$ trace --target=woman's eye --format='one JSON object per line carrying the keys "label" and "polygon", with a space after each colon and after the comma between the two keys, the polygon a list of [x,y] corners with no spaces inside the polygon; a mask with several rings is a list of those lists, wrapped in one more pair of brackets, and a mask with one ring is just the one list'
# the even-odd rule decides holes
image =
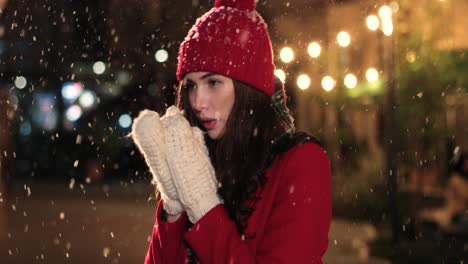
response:
{"label": "woman's eye", "polygon": [[186,83],[188,84],[184,84],[184,89],[191,90],[194,88],[194,85],[190,83]]}
{"label": "woman's eye", "polygon": [[220,83],[222,83],[220,81],[216,80],[208,80],[209,85],[211,86],[215,86],[219,84]]}

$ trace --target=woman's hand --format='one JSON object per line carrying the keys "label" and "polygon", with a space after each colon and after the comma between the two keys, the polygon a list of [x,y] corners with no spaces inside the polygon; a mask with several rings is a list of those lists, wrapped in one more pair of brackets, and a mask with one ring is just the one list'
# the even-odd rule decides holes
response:
{"label": "woman's hand", "polygon": [[153,182],[155,182],[163,200],[163,206],[166,212],[171,215],[176,215],[184,211],[181,204],[178,200],[178,197],[176,189],[172,181],[172,177],[168,166],[166,157],[165,134],[159,116],[156,112],[148,110],[143,110],[135,120],[132,127],[132,137],[135,143],[144,157],[153,177]]}
{"label": "woman's hand", "polygon": [[172,178],[181,202],[188,215],[189,219],[192,223],[196,222],[210,210],[222,201],[217,194],[217,182],[214,170],[210,161],[202,132],[199,128],[191,126],[177,107],[172,106],[167,111],[166,116],[161,119],[165,131],[167,160],[172,174]]}

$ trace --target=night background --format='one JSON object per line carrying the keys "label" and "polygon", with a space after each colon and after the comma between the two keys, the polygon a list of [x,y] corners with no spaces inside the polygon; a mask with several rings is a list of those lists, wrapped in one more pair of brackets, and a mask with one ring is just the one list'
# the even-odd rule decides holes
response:
{"label": "night background", "polygon": [[[354,0],[331,1],[317,0],[266,1],[259,0],[256,8],[266,21],[273,44],[277,76],[284,81],[296,127],[318,137],[327,151],[333,171],[333,220],[328,251],[323,260],[327,263],[468,263],[468,256],[468,52],[468,2],[464,0],[408,0],[386,1]],[[0,263],[143,263],[154,222],[156,205],[150,172],[128,134],[133,120],[143,108],[162,112],[175,102],[177,53],[179,45],[196,19],[212,7],[214,1],[202,0],[169,1],[147,0],[20,0],[16,1],[0,0]]]}

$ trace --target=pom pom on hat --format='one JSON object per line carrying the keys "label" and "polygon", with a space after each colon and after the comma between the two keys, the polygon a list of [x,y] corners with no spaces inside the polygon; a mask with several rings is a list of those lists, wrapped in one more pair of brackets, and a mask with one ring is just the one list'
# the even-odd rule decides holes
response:
{"label": "pom pom on hat", "polygon": [[214,4],[215,7],[220,7],[222,6],[235,8],[241,10],[248,10],[250,11],[255,10],[256,2],[258,0],[216,0]]}
{"label": "pom pom on hat", "polygon": [[197,20],[180,46],[179,50],[177,72],[177,77],[180,82],[187,73],[201,71],[217,73],[247,84],[271,96],[274,94],[275,79],[272,47],[266,24],[260,15],[255,10],[256,0],[216,0],[213,8]]}

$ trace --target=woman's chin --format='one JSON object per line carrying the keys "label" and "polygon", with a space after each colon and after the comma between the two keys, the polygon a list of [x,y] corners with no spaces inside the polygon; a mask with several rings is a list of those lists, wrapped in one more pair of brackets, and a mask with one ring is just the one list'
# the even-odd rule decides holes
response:
{"label": "woman's chin", "polygon": [[216,129],[211,129],[213,130],[208,130],[207,133],[210,139],[215,140],[217,140],[221,138],[222,134],[221,132]]}
{"label": "woman's chin", "polygon": [[209,130],[208,132],[207,130],[207,133],[210,139],[215,140],[217,140],[219,136],[217,132],[213,130]]}

